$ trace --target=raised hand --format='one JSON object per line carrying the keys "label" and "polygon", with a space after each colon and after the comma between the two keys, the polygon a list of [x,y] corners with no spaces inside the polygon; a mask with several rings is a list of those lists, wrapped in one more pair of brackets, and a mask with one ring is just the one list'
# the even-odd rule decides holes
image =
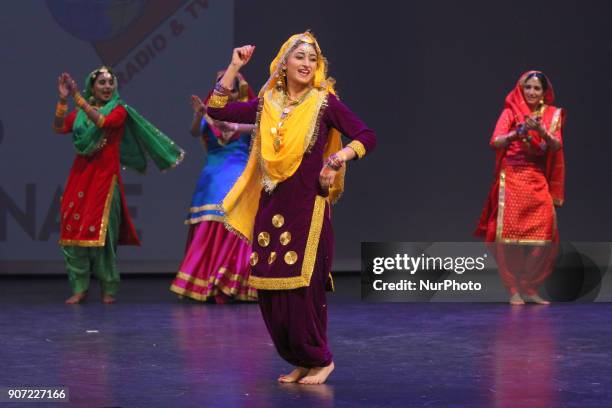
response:
{"label": "raised hand", "polygon": [[67,85],[69,90],[69,93],[74,96],[78,91],[78,86],[76,82],[71,76],[71,75],[67,73],[63,73],[62,76],[64,81]]}
{"label": "raised hand", "polygon": [[199,97],[195,95],[191,95],[191,101],[192,107],[195,113],[199,114],[203,114],[205,111],[205,107],[202,101]]}
{"label": "raised hand", "polygon": [[58,86],[59,96],[60,98],[65,100],[69,96],[71,92],[70,85],[66,80],[66,73],[62,73],[58,78]]}
{"label": "raised hand", "polygon": [[246,45],[234,49],[232,53],[231,65],[238,70],[248,63],[251,58],[256,46],[251,45]]}

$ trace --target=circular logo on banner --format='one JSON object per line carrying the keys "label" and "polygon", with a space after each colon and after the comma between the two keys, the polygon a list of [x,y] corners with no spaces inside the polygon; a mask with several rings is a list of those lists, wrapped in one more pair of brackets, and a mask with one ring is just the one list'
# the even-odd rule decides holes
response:
{"label": "circular logo on banner", "polygon": [[84,41],[103,41],[112,39],[125,31],[143,12],[148,0],[111,0],[80,2],[67,0],[53,1],[47,0],[47,6],[53,16],[62,28],[75,37]]}

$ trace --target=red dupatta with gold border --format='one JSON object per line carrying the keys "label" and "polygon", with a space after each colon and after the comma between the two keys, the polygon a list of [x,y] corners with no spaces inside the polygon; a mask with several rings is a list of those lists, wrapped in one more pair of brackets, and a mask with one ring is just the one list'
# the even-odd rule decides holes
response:
{"label": "red dupatta with gold border", "polygon": [[[499,178],[503,160],[506,154],[507,149],[498,149],[496,153],[495,180],[491,188],[474,234],[483,237],[486,241],[491,242],[495,240],[495,226],[498,209]],[[561,206],[564,201],[564,189],[565,167],[563,147],[555,151],[548,150],[546,154],[546,178],[548,182],[549,191],[556,206]],[[538,71],[528,71],[521,76],[513,89],[507,96],[505,100],[505,108],[511,110],[514,116],[515,127],[525,122],[525,117],[532,114],[531,110],[525,100],[522,89],[526,78],[533,73],[542,73]],[[547,77],[548,86],[543,99],[545,107],[542,113],[542,122],[548,131],[553,133],[563,126],[565,119],[565,110],[552,106],[555,96],[552,84]],[[537,144],[541,142],[540,136],[534,131],[529,131],[530,143]]]}

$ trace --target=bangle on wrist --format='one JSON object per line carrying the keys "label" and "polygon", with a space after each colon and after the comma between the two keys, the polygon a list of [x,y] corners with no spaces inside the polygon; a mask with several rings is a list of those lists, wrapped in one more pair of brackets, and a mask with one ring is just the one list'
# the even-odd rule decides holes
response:
{"label": "bangle on wrist", "polygon": [[56,106],[56,110],[55,115],[58,117],[63,117],[65,114],[67,110],[67,104],[65,103],[58,102]]}
{"label": "bangle on wrist", "polygon": [[86,101],[85,100],[79,93],[75,93],[73,97],[75,102],[78,107],[82,108],[86,105]]}
{"label": "bangle on wrist", "polygon": [[231,89],[229,89],[225,87],[219,82],[217,82],[214,89],[217,93],[222,95],[226,95],[226,96],[231,94]]}
{"label": "bangle on wrist", "polygon": [[336,171],[340,170],[341,169],[344,162],[340,156],[336,153],[330,155],[326,163],[326,166]]}

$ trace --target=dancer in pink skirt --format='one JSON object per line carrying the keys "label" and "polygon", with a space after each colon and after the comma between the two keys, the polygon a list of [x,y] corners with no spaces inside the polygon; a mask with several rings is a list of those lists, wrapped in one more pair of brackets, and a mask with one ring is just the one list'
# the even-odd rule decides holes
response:
{"label": "dancer in pink skirt", "polygon": [[[249,155],[250,135],[254,125],[215,121],[205,115],[205,106],[197,96],[192,96],[194,115],[191,131],[192,135],[200,137],[207,152],[206,163],[201,173],[193,195],[186,223],[190,225],[184,258],[180,266],[179,271],[170,288],[175,293],[200,301],[209,301],[219,303],[226,303],[231,300],[253,301],[257,299],[256,289],[248,285],[250,269],[249,260],[251,249],[249,244],[225,228],[219,206],[244,169]],[[232,97],[234,101],[245,101],[253,98],[254,94],[243,77],[239,75],[234,82]]]}

